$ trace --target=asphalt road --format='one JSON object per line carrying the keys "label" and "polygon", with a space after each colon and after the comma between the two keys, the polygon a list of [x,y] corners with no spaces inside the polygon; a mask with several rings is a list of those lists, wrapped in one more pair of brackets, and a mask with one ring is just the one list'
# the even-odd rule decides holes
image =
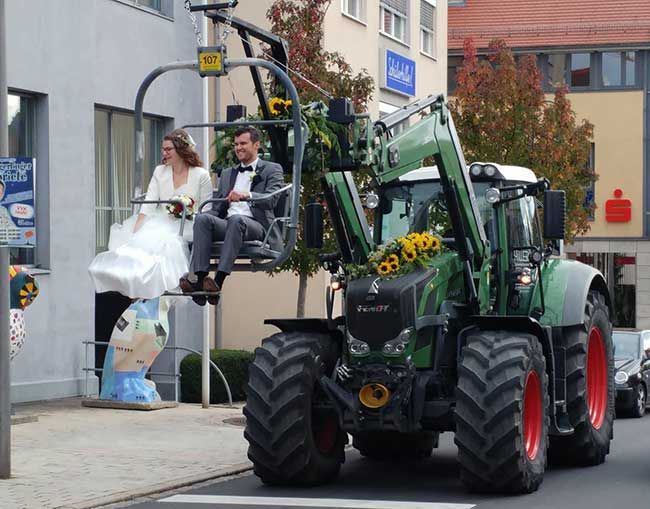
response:
{"label": "asphalt road", "polygon": [[486,496],[466,493],[459,482],[455,447],[451,432],[441,435],[440,446],[430,459],[416,463],[374,462],[361,457],[355,450],[348,451],[346,461],[336,482],[323,487],[299,489],[266,487],[252,474],[165,496],[158,500],[129,505],[129,509],[243,509],[303,507],[318,508],[328,507],[418,509],[501,509],[514,508],[537,509],[637,509],[650,507],[650,414],[642,419],[617,419],[615,423],[615,436],[610,454],[603,465],[586,468],[555,468],[547,470],[543,484],[537,492],[522,496]]}

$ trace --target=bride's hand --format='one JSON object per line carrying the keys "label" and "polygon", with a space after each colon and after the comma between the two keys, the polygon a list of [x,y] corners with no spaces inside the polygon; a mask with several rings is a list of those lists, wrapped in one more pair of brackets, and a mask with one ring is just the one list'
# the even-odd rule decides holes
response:
{"label": "bride's hand", "polygon": [[136,233],[141,227],[145,220],[146,216],[145,214],[140,213],[138,216],[138,217],[134,226],[133,233]]}

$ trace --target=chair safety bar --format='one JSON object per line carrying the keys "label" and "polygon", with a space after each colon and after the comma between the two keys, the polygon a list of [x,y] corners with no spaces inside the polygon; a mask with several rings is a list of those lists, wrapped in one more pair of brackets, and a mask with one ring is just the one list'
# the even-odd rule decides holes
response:
{"label": "chair safety bar", "polygon": [[186,206],[182,201],[178,200],[147,200],[134,198],[131,201],[132,204],[180,204],[182,208],[182,213],[179,234],[181,236],[183,235],[185,220],[186,222]]}
{"label": "chair safety bar", "polygon": [[[286,242],[283,249],[276,258],[264,263],[254,264],[250,270],[270,270],[279,266],[289,258],[296,244],[299,215],[302,163],[308,131],[301,118],[300,103],[296,88],[287,74],[279,66],[272,62],[257,58],[226,59],[223,63],[225,71],[238,67],[263,68],[275,75],[288,94],[289,98],[294,105],[291,122],[284,121],[258,121],[262,122],[271,122],[275,125],[282,124],[293,125],[295,147],[293,156],[292,187],[296,192],[291,193],[290,214],[287,227],[288,233]],[[134,196],[140,195],[144,186],[143,175],[145,142],[144,137],[144,99],[147,91],[156,78],[169,71],[176,70],[187,70],[199,73],[198,61],[186,61],[168,64],[156,68],[145,77],[137,92],[135,106],[135,164],[134,179],[135,185]],[[220,128],[241,125],[246,122],[238,121],[227,123],[218,123]],[[255,200],[268,199],[273,193],[269,194]],[[208,127],[216,127],[212,123]],[[182,220],[181,232],[184,224]],[[283,189],[276,192],[287,191]]]}

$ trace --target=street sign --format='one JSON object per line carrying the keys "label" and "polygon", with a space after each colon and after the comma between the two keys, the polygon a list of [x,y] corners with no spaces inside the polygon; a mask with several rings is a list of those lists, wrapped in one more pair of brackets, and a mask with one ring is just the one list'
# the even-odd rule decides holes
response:
{"label": "street sign", "polygon": [[34,182],[35,159],[24,157],[6,157],[0,159],[0,245],[16,247],[34,247],[36,242]]}
{"label": "street sign", "polygon": [[209,76],[221,76],[226,74],[224,69],[225,51],[225,47],[221,46],[215,46],[211,47],[199,47],[198,50],[199,73],[202,77]]}

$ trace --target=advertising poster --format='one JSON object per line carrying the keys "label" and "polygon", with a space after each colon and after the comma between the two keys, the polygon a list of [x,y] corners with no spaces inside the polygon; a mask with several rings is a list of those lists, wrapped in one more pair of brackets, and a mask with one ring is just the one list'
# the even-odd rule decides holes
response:
{"label": "advertising poster", "polygon": [[0,244],[21,247],[34,247],[36,242],[34,182],[35,159],[23,157],[8,158],[0,158]]}

